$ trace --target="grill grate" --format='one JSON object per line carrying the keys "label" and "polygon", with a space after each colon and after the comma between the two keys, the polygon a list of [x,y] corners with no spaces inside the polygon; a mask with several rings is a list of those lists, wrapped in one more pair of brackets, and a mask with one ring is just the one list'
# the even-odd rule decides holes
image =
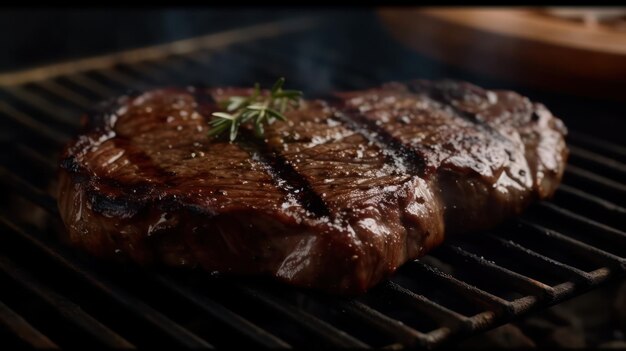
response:
{"label": "grill grate", "polygon": [[[180,346],[189,348],[230,346],[295,347],[433,347],[494,327],[524,313],[562,301],[624,274],[626,247],[626,195],[626,148],[574,131],[570,134],[571,161],[554,201],[536,204],[525,215],[492,231],[448,240],[446,244],[422,259],[407,264],[392,278],[358,299],[340,299],[255,279],[240,280],[194,271],[163,270],[146,272],[134,267],[102,264],[58,244],[56,232],[62,229],[50,183],[55,177],[59,149],[77,130],[79,113],[97,102],[133,89],[145,89],[153,86],[202,82],[207,85],[249,85],[258,79],[265,84],[282,75],[289,77],[290,86],[307,87],[307,93],[365,87],[392,79],[425,76],[413,67],[396,68],[366,56],[359,62],[352,62],[335,53],[345,42],[309,47],[292,43],[308,43],[320,22],[310,21],[294,32],[294,27],[281,22],[268,25],[266,36],[237,42],[246,35],[228,36],[217,43],[204,38],[195,48],[190,41],[182,52],[161,47],[145,60],[125,58],[93,69],[81,64],[79,70],[63,69],[61,75],[47,75],[39,71],[31,81],[18,74],[19,84],[6,84],[0,91],[0,126],[0,139],[12,154],[0,154],[0,184],[7,207],[0,215],[0,279],[6,288],[0,290],[0,341],[35,347],[74,347],[88,344],[112,347]],[[367,48],[366,35],[350,45]]]}

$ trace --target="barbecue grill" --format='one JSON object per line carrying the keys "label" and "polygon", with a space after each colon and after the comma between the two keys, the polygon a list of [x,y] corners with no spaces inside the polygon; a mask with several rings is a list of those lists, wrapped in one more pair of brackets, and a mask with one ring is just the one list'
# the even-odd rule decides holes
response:
{"label": "barbecue grill", "polygon": [[[439,77],[433,62],[422,65],[407,64],[415,54],[388,39],[377,41],[370,38],[384,34],[337,35],[331,18],[306,17],[223,31],[196,38],[89,59],[0,75],[0,142],[5,146],[0,153],[0,286],[0,344],[40,347],[76,347],[90,345],[119,348],[172,346],[190,348],[237,347],[338,347],[433,348],[495,327],[531,311],[542,309],[624,276],[626,268],[626,147],[580,131],[586,117],[572,105],[568,116],[558,114],[563,102],[548,95],[542,101],[571,127],[568,139],[571,154],[563,182],[553,200],[537,203],[523,215],[491,231],[452,238],[425,257],[405,265],[395,276],[358,298],[338,298],[254,278],[226,277],[197,270],[149,269],[99,262],[65,246],[58,239],[63,229],[54,198],[54,190],[59,150],[79,130],[79,116],[104,99],[155,86],[196,84],[249,86],[257,81],[266,86],[280,76],[287,76],[289,86],[304,90],[307,97],[333,90],[362,88],[392,80]],[[380,54],[359,55],[372,50]]]}

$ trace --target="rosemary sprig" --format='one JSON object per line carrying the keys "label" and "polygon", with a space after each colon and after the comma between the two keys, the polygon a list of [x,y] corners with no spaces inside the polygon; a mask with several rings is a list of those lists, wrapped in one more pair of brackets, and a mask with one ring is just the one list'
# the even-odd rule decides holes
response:
{"label": "rosemary sprig", "polygon": [[229,132],[229,139],[231,143],[236,139],[239,128],[242,124],[249,123],[253,123],[255,134],[260,137],[264,135],[264,123],[272,124],[276,119],[284,121],[287,119],[283,114],[289,105],[296,106],[299,104],[302,92],[293,90],[283,90],[285,79],[280,77],[276,82],[268,94],[262,94],[261,90],[258,83],[255,84],[252,94],[249,96],[233,96],[224,101],[220,102],[221,107],[226,111],[211,113],[215,118],[209,122],[211,128],[208,133],[208,137],[217,137],[225,132]]}

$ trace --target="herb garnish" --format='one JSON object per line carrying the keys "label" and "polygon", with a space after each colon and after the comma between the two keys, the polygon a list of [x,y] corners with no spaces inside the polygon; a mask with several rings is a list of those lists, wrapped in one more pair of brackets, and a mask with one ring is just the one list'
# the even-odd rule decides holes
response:
{"label": "herb garnish", "polygon": [[284,78],[280,78],[276,82],[268,94],[262,94],[261,90],[258,83],[255,84],[253,92],[250,96],[233,96],[219,103],[226,112],[215,112],[211,114],[216,118],[209,122],[212,128],[208,132],[208,137],[216,137],[228,131],[230,142],[232,142],[236,139],[239,127],[243,124],[250,122],[254,124],[254,128],[255,134],[259,137],[263,136],[264,132],[264,123],[273,123],[276,119],[284,121],[287,119],[283,114],[289,105],[298,106],[302,92],[293,90],[283,90]]}

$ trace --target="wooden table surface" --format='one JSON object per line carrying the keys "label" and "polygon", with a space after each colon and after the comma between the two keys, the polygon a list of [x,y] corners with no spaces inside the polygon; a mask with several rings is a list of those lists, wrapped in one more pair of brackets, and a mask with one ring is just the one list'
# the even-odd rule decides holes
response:
{"label": "wooden table surface", "polygon": [[595,97],[626,100],[626,29],[623,22],[609,24],[601,22],[591,23],[552,16],[547,11],[533,8],[380,8],[378,13],[382,21],[394,37],[415,50],[439,60],[487,75],[526,84],[531,87]]}

